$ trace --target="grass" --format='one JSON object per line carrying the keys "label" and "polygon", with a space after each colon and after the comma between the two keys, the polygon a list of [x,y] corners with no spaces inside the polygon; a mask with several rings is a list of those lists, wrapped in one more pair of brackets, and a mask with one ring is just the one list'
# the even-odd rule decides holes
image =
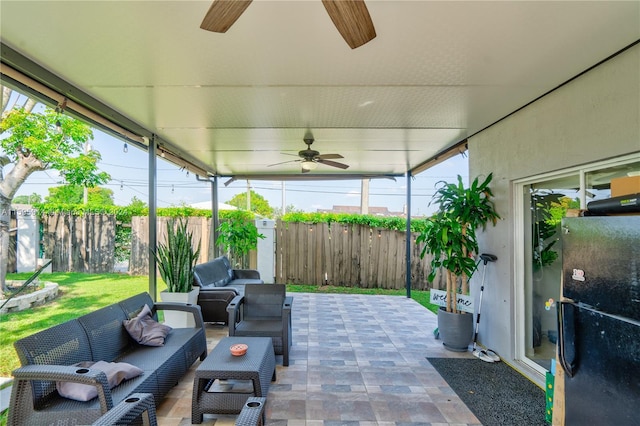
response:
{"label": "grass", "polygon": [[[51,273],[53,274],[42,274],[41,280],[59,283],[59,297],[46,305],[0,316],[0,377],[10,377],[13,370],[19,366],[19,361],[13,347],[13,342],[21,338],[119,301],[128,297],[148,290],[148,277],[118,274]],[[361,294],[376,294],[406,296],[406,290],[363,289],[351,287],[345,287],[302,285],[287,285],[289,292],[315,292]],[[438,311],[436,306],[429,304],[429,291],[412,291],[412,298],[433,312]],[[26,279],[30,274],[9,274],[7,279]],[[159,291],[165,287],[160,279],[158,283]]]}

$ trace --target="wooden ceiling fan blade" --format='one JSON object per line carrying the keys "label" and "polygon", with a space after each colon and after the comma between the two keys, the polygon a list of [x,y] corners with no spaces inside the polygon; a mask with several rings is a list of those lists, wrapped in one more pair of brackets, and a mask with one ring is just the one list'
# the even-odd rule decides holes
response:
{"label": "wooden ceiling fan blade", "polygon": [[200,26],[202,29],[214,32],[225,33],[236,21],[246,9],[251,4],[252,0],[215,0],[210,7],[203,20]]}
{"label": "wooden ceiling fan blade", "polygon": [[333,161],[321,159],[317,159],[317,162],[330,166],[342,169],[347,169],[349,166],[345,164]]}
{"label": "wooden ceiling fan blade", "polygon": [[322,0],[325,7],[334,24],[348,45],[353,49],[363,45],[375,38],[376,34],[374,26],[364,0]]}
{"label": "wooden ceiling fan blade", "polygon": [[342,155],[338,154],[322,154],[315,157],[317,159],[325,160],[328,159],[335,159],[344,158]]}

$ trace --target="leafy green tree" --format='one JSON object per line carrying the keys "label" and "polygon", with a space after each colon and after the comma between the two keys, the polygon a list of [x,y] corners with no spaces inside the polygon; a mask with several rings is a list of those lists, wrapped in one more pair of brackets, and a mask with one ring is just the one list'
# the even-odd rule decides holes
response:
{"label": "leafy green tree", "polygon": [[131,200],[129,205],[127,206],[131,209],[135,211],[143,211],[148,207],[146,203],[142,200],[134,196]]}
{"label": "leafy green tree", "polygon": [[[62,185],[60,186],[49,188],[49,195],[45,197],[45,202],[53,204],[84,204],[84,188],[77,185]],[[113,192],[111,189],[99,187],[93,187],[91,188],[87,188],[87,205],[94,206],[107,206],[114,205]]]}
{"label": "leafy green tree", "polygon": [[25,195],[15,196],[12,201],[13,204],[31,204],[42,203],[42,197],[41,195],[36,193],[32,193],[31,195]]}
{"label": "leafy green tree", "polygon": [[[273,217],[273,208],[269,204],[267,200],[259,194],[251,190],[250,193],[250,210],[262,216],[267,217]],[[247,193],[243,192],[236,195],[230,200],[226,203],[237,207],[240,209],[246,210],[247,206]]]}
{"label": "leafy green tree", "polygon": [[233,265],[240,266],[244,264],[245,258],[249,252],[257,247],[258,238],[264,239],[266,237],[259,233],[252,217],[245,211],[240,210],[231,212],[220,224],[218,228],[219,235],[216,241],[217,245],[222,247]]}
{"label": "leafy green tree", "polygon": [[[293,213],[302,213],[305,211],[297,208],[292,204],[286,206],[285,211],[286,209],[286,214]],[[274,207],[276,208],[273,208],[273,217],[274,219],[278,219],[282,217],[285,213],[282,212],[282,208],[278,207]]]}
{"label": "leafy green tree", "polygon": [[101,157],[98,151],[84,152],[85,144],[94,137],[92,129],[85,123],[50,108],[44,108],[41,113],[35,111],[36,101],[27,98],[21,105],[16,99],[24,98],[6,87],[2,87],[2,113],[0,117],[0,193],[0,279],[2,288],[6,289],[5,280],[6,276],[9,244],[10,204],[17,191],[33,172],[51,169],[56,169],[67,184],[91,187],[108,182],[110,177],[107,173],[99,171],[97,164]]}

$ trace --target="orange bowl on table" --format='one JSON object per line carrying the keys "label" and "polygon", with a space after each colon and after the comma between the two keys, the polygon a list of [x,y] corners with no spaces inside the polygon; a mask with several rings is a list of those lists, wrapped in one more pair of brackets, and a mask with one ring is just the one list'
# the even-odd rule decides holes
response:
{"label": "orange bowl on table", "polygon": [[244,355],[247,351],[248,347],[246,344],[235,344],[230,347],[230,351],[232,355],[236,356],[240,356]]}

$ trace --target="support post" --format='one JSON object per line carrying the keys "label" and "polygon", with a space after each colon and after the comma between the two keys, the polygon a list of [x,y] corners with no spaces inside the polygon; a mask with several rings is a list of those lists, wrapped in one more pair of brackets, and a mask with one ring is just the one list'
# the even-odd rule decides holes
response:
{"label": "support post", "polygon": [[157,248],[157,159],[156,155],[157,151],[155,134],[152,136],[148,146],[148,168],[149,214],[148,232],[149,234],[149,247],[150,251],[149,256],[149,293],[155,302],[157,299],[157,290],[156,261],[151,251],[155,252]]}
{"label": "support post", "polygon": [[220,224],[219,217],[219,209],[218,186],[218,179],[216,175],[210,180],[211,184],[212,213],[213,241],[213,252],[214,258],[220,257],[220,251],[217,242],[219,235],[218,229]]}
{"label": "support post", "polygon": [[406,175],[407,200],[406,203],[407,204],[406,213],[406,290],[407,298],[411,298],[411,229],[411,181],[412,177],[410,169]]}

